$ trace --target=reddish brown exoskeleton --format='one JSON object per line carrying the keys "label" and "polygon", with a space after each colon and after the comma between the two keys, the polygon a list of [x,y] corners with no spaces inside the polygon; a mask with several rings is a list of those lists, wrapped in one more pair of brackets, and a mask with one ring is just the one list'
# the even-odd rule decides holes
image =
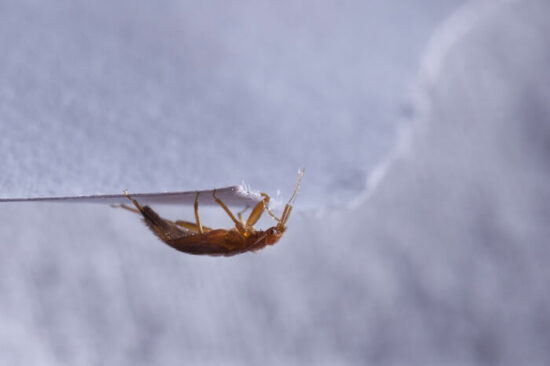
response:
{"label": "reddish brown exoskeleton", "polygon": [[[125,191],[125,195],[132,201],[136,209],[122,204],[122,207],[142,215],[147,226],[164,242],[175,249],[189,254],[219,256],[230,256],[251,251],[256,251],[279,241],[286,229],[286,224],[293,207],[292,205],[298,192],[304,171],[300,169],[297,183],[294,192],[286,205],[280,218],[274,215],[268,206],[271,197],[262,192],[263,200],[256,205],[246,221],[239,212],[237,219],[227,206],[216,195],[216,191],[213,192],[213,197],[236,225],[231,229],[212,229],[202,225],[198,211],[199,193],[196,194],[194,209],[196,223],[178,220],[172,221],[162,218],[148,206],[142,206]],[[264,231],[255,229],[254,225],[260,218],[264,210],[278,223]]]}

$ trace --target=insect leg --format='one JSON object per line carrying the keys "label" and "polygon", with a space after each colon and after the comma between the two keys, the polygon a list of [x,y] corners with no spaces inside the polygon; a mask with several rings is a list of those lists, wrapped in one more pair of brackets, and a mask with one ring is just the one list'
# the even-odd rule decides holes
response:
{"label": "insect leg", "polygon": [[213,197],[215,200],[224,210],[235,224],[238,231],[242,233],[246,232],[246,230],[244,226],[233,214],[224,202],[220,199],[216,197],[216,190],[214,189],[213,193]]}
{"label": "insect leg", "polygon": [[268,213],[275,221],[280,222],[281,220],[273,213],[269,207],[269,204],[270,198],[266,193],[262,193],[262,196],[264,196],[264,200],[262,202],[264,206],[265,209]]}
{"label": "insect leg", "polygon": [[196,221],[196,225],[200,234],[202,234],[204,233],[202,225],[200,220],[198,208],[199,200],[198,202],[200,192],[197,192],[196,195],[194,205],[194,210]]}
{"label": "insect leg", "polygon": [[124,196],[125,196],[135,205],[136,209],[131,208],[123,204],[120,206],[131,211],[142,213],[143,213],[143,209],[141,205],[135,199],[131,197],[127,190],[124,190],[123,192]]}
{"label": "insect leg", "polygon": [[121,204],[119,205],[112,205],[112,207],[117,208],[119,207],[138,214],[141,214],[141,212],[135,208],[129,206],[125,204]]}
{"label": "insect leg", "polygon": [[237,213],[237,216],[239,220],[242,224],[246,226],[246,221],[244,220],[243,213],[247,211],[249,207],[248,204],[245,208]]}
{"label": "insect leg", "polygon": [[[172,222],[161,217],[153,210],[148,206],[142,206],[134,199],[129,195],[127,191],[124,191],[124,195],[130,200],[132,201],[136,208],[142,215],[146,224],[159,238],[165,242],[186,236],[186,233]],[[129,210],[134,211],[133,208]]]}
{"label": "insect leg", "polygon": [[[189,221],[178,220],[174,222],[166,219],[163,219],[167,222],[175,224],[179,226],[190,230],[194,232],[199,232],[199,230],[197,224],[195,223],[187,222]],[[142,214],[138,209],[131,207],[125,204],[121,204],[117,205],[112,205],[112,207],[117,208],[123,208],[129,211],[136,213],[140,215]],[[213,229],[203,226],[203,230],[206,232],[211,230]]]}
{"label": "insect leg", "polygon": [[[196,223],[182,220],[176,220],[174,223],[179,226],[197,233],[199,233],[199,229]],[[212,229],[208,227],[204,226],[202,226],[203,231],[206,232],[211,231]]]}

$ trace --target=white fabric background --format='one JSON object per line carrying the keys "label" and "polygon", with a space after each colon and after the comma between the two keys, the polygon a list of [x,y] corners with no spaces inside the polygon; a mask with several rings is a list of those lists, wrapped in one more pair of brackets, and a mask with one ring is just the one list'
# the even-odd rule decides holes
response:
{"label": "white fabric background", "polygon": [[[58,2],[46,7],[42,2],[3,3],[0,7],[0,64],[1,188],[3,196],[58,194],[115,193],[126,186],[138,191],[197,189],[246,182],[259,189],[289,195],[298,165],[309,169],[286,235],[275,248],[226,259],[182,255],[159,243],[133,214],[96,205],[4,204],[0,211],[0,356],[1,364],[83,365],[110,364],[302,364],[546,365],[550,360],[549,279],[550,154],[549,7],[545,1],[474,2],[454,13],[455,2],[356,2],[309,4],[205,3],[199,7],[173,1],[153,5],[118,2]],[[363,194],[369,174],[385,158],[387,171],[374,190],[354,209],[333,208],[315,216],[303,208],[327,208]],[[204,209],[203,222],[230,225],[218,209]],[[186,217],[191,207],[159,208],[169,217]],[[409,129],[393,152],[396,127],[401,124]]]}

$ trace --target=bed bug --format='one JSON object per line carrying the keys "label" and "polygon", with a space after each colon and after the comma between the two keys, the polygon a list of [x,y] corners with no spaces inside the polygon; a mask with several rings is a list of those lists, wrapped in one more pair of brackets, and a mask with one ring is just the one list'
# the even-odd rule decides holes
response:
{"label": "bed bug", "polygon": [[[250,251],[254,252],[267,246],[277,243],[283,235],[298,192],[303,174],[303,170],[299,170],[298,179],[293,193],[285,207],[280,218],[273,213],[269,207],[270,196],[265,193],[261,193],[263,198],[252,210],[245,222],[241,211],[235,216],[224,202],[216,196],[216,190],[213,191],[213,197],[220,207],[224,210],[234,223],[236,227],[229,229],[213,229],[202,225],[199,214],[199,192],[195,197],[194,206],[195,222],[184,221],[180,220],[173,221],[163,218],[148,206],[141,206],[127,191],[123,192],[136,208],[125,205],[120,206],[124,208],[142,215],[145,223],[157,237],[172,248],[189,254],[219,256],[232,256]],[[253,227],[265,211],[276,221],[276,225],[264,230],[259,230]]]}

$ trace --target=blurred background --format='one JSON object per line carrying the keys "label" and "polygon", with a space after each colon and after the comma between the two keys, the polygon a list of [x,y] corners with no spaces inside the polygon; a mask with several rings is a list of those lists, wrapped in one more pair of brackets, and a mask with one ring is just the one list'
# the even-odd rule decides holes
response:
{"label": "blurred background", "polygon": [[[157,240],[134,214],[102,205],[8,203],[0,206],[0,363],[9,365],[184,364],[215,365],[270,364],[451,365],[547,365],[550,361],[550,246],[550,163],[550,21],[547,1],[317,1],[203,1],[55,1],[47,3],[27,0],[0,2],[0,196],[4,198],[83,194],[207,189],[244,183],[284,203],[293,190],[299,166],[307,172],[285,237],[275,247],[230,258],[197,257],[178,253]],[[200,209],[204,224],[230,228],[230,220],[216,207]],[[164,216],[191,220],[193,207],[157,207]]]}

